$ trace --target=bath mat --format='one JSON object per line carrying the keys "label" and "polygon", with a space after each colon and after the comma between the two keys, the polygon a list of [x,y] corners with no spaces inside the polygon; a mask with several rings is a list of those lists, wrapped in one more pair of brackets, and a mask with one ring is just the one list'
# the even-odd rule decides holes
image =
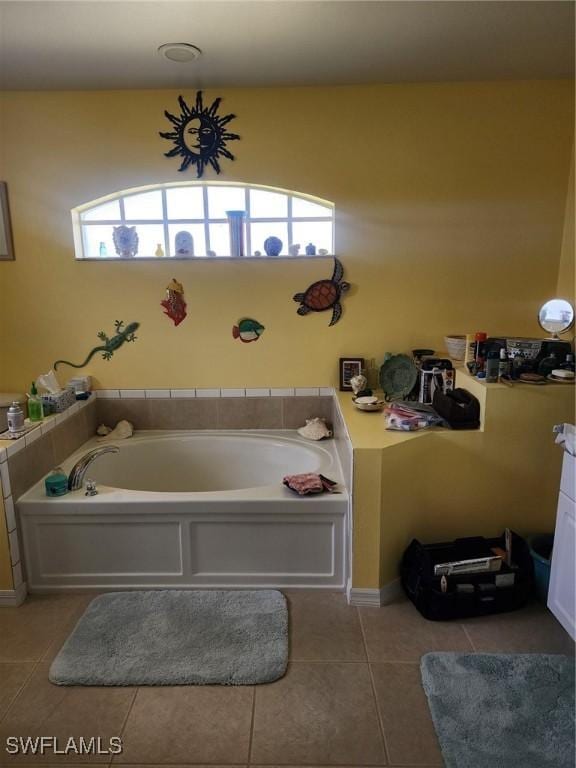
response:
{"label": "bath mat", "polygon": [[575,671],[574,658],[560,655],[530,654],[507,655],[493,654],[428,653],[421,659],[422,680],[447,768],[511,768],[516,765],[525,768],[566,768],[574,765],[575,734],[574,717],[575,699],[574,695]]}
{"label": "bath mat", "polygon": [[110,593],[96,597],[90,604],[53,662],[49,674],[50,681],[59,685],[104,686],[170,685],[247,685],[271,682],[285,675],[288,652],[288,615],[285,597],[277,590],[160,590]]}

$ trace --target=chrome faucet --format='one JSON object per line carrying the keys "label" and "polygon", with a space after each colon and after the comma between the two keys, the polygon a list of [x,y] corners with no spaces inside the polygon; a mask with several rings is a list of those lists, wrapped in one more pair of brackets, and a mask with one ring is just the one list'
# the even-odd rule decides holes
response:
{"label": "chrome faucet", "polygon": [[91,463],[100,456],[106,453],[118,453],[120,449],[117,446],[112,445],[108,446],[102,446],[90,451],[80,458],[73,467],[68,478],[68,490],[73,491],[82,488],[87,470]]}

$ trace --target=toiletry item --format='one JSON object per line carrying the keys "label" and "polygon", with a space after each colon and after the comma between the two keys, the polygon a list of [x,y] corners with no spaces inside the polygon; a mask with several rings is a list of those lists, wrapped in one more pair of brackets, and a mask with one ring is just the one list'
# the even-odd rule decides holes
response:
{"label": "toiletry item", "polygon": [[492,350],[488,352],[486,360],[486,379],[487,383],[496,383],[498,380],[500,364],[500,358],[498,350]]}
{"label": "toiletry item", "polygon": [[76,403],[76,396],[74,390],[70,388],[66,388],[54,393],[42,395],[42,401],[45,413],[61,413]]}
{"label": "toiletry item", "polygon": [[564,370],[575,372],[575,368],[574,355],[572,354],[567,354],[564,364],[559,367]]}
{"label": "toiletry item", "polygon": [[476,348],[475,341],[475,334],[466,334],[465,341],[465,353],[464,362],[468,367],[468,363],[475,362],[475,352]]}
{"label": "toiletry item", "polygon": [[165,254],[161,244],[159,243],[158,242],[157,247],[155,252],[155,256],[158,257],[164,257]]}
{"label": "toiletry item", "polygon": [[434,575],[446,575],[467,574],[481,572],[488,572],[499,571],[503,562],[500,557],[492,556],[487,557],[475,558],[465,560],[442,563],[434,565]]}
{"label": "toiletry item", "polygon": [[447,575],[442,575],[440,585],[441,583],[441,590],[442,594],[447,592],[448,582],[446,576]]}
{"label": "toiletry item", "polygon": [[546,377],[551,374],[553,370],[559,368],[559,362],[554,351],[548,356],[541,360],[538,366],[538,374]]}
{"label": "toiletry item", "polygon": [[506,528],[504,532],[505,545],[506,555],[506,565],[510,567],[512,562],[512,533],[510,529]]}
{"label": "toiletry item", "polygon": [[24,426],[24,419],[25,421],[24,413],[20,405],[17,401],[14,401],[7,412],[7,418],[8,430],[11,436],[15,437],[24,434],[25,429]]}
{"label": "toiletry item", "polygon": [[39,397],[35,382],[32,382],[31,390],[28,396],[28,414],[30,421],[41,421],[44,417],[42,399]]}
{"label": "toiletry item", "polygon": [[475,337],[475,353],[474,357],[477,368],[477,372],[484,370],[485,358],[485,350],[487,335],[485,332],[476,332]]}
{"label": "toiletry item", "polygon": [[509,371],[509,364],[505,348],[501,348],[499,353],[500,357],[498,371],[498,380],[502,379],[503,376],[507,376]]}
{"label": "toiletry item", "polygon": [[55,467],[45,479],[45,485],[46,495],[50,497],[62,496],[68,493],[68,477],[61,467]]}

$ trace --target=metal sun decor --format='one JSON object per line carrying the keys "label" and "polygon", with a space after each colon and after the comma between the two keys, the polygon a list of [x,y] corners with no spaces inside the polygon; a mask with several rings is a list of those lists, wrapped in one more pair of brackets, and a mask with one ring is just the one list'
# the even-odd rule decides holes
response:
{"label": "metal sun decor", "polygon": [[181,95],[177,98],[182,112],[177,116],[165,111],[165,115],[174,126],[174,131],[158,133],[161,137],[173,142],[175,146],[170,151],[165,153],[166,157],[180,156],[184,158],[178,170],[183,172],[191,165],[196,165],[197,178],[202,177],[206,165],[210,164],[219,175],[221,169],[218,161],[221,156],[234,161],[234,157],[225,146],[226,142],[240,139],[239,135],[227,132],[225,126],[236,116],[232,113],[221,117],[216,114],[221,101],[219,97],[208,107],[203,106],[202,90],[196,93],[196,103],[194,107],[188,106]]}

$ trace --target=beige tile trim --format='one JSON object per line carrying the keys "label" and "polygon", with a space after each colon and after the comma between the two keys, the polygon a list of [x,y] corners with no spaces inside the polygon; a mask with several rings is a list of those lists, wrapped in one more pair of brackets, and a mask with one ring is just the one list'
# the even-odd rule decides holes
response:
{"label": "beige tile trim", "polygon": [[5,607],[18,607],[23,603],[27,595],[27,586],[25,581],[13,590],[0,590],[0,608]]}
{"label": "beige tile trim", "polygon": [[347,595],[349,604],[357,606],[379,608],[398,599],[403,594],[400,579],[396,579],[379,589],[369,589],[353,588],[349,582],[347,589]]}
{"label": "beige tile trim", "polygon": [[332,387],[317,387],[257,388],[207,388],[167,389],[163,388],[151,389],[109,389],[95,390],[94,395],[100,399],[159,399],[191,397],[207,398],[242,397],[258,397],[333,396],[336,390]]}

